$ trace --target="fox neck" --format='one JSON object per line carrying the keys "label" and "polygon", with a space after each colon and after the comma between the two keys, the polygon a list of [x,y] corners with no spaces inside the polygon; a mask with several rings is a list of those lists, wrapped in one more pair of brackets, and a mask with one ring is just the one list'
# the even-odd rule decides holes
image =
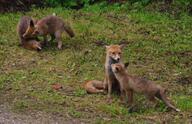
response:
{"label": "fox neck", "polygon": [[112,71],[111,64],[115,64],[121,62],[121,60],[117,61],[113,59],[109,56],[107,54],[106,61],[106,66],[107,70],[110,75],[114,75]]}
{"label": "fox neck", "polygon": [[122,72],[118,73],[115,73],[115,76],[120,83],[121,84],[125,82],[126,81],[128,81],[127,74],[127,72]]}

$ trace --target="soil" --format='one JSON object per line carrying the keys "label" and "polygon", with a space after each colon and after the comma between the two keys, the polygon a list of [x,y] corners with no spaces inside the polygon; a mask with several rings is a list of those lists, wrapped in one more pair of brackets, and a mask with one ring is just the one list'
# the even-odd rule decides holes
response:
{"label": "soil", "polygon": [[41,112],[33,112],[29,115],[27,114],[23,115],[25,114],[20,114],[12,112],[6,105],[0,105],[0,124],[77,124],[77,123],[79,124],[83,124],[84,123],[77,119],[71,119],[66,120],[65,118],[59,117],[55,115],[51,115]]}

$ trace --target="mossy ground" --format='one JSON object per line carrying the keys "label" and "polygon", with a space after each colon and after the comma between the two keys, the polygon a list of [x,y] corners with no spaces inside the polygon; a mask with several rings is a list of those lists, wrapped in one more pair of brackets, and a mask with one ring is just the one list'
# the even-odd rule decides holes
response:
{"label": "mossy ground", "polygon": [[[192,119],[191,115],[192,109],[192,30],[192,17],[184,13],[180,14],[180,16],[176,18],[164,13],[148,11],[130,11],[112,6],[101,9],[102,5],[94,5],[78,11],[68,10],[60,8],[35,9],[25,14],[39,19],[47,15],[54,13],[63,18],[71,24],[76,34],[75,38],[69,38],[66,34],[63,39],[63,50],[57,50],[55,43],[50,43],[49,47],[40,52],[30,51],[22,48],[18,46],[19,40],[16,34],[16,26],[20,17],[23,15],[22,13],[12,13],[0,15],[0,83],[0,103],[3,104],[7,103],[11,106],[13,111],[30,114],[30,111],[42,111],[51,114],[57,114],[61,117],[66,118],[76,118],[84,122],[91,123],[185,123],[190,123]],[[155,81],[168,89],[168,95],[179,109],[181,109],[181,113],[176,113],[172,111],[167,112],[165,106],[160,102],[158,107],[152,108],[148,105],[148,101],[141,95],[135,95],[135,99],[136,109],[134,113],[128,113],[128,109],[119,103],[119,99],[115,94],[113,102],[110,106],[106,100],[106,95],[89,95],[80,87],[84,81],[93,79],[104,80],[104,74],[105,48],[99,47],[93,43],[98,40],[102,40],[109,44],[115,44],[123,40],[130,42],[123,51],[124,62],[129,61],[130,65],[127,71],[131,74],[141,76],[151,80]],[[50,86],[55,83],[59,83],[63,85],[63,89],[59,91],[54,91]]]}

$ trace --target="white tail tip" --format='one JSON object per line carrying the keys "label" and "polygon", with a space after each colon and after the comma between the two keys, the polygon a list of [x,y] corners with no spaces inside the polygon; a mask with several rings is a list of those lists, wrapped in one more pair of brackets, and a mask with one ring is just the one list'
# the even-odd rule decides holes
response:
{"label": "white tail tip", "polygon": [[176,109],[176,112],[180,112],[181,110],[180,109]]}
{"label": "white tail tip", "polygon": [[51,14],[54,16],[56,16],[56,13]]}

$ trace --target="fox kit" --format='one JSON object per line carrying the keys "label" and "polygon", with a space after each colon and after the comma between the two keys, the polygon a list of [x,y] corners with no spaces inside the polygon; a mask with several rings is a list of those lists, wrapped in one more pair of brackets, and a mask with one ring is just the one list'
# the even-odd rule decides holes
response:
{"label": "fox kit", "polygon": [[17,31],[20,41],[21,46],[25,47],[24,48],[36,50],[41,50],[41,45],[37,40],[36,38],[32,36],[32,34],[35,28],[34,27],[34,22],[35,22],[32,18],[27,16],[23,16],[19,21],[18,25],[17,26]]}
{"label": "fox kit", "polygon": [[74,37],[75,34],[74,33],[70,26],[66,23],[59,17],[52,15],[48,16],[43,18],[44,19],[39,20],[35,26],[35,31],[34,29],[33,35],[38,36],[36,35],[40,35],[44,37],[44,42],[46,46],[47,42],[47,36],[49,35],[53,38],[55,38],[58,44],[58,49],[61,49],[62,47],[62,40],[61,42],[62,34],[63,32],[67,32],[70,37]]}
{"label": "fox kit", "polygon": [[170,103],[165,94],[165,89],[159,85],[155,84],[154,82],[143,79],[138,77],[132,76],[127,73],[126,69],[128,65],[129,64],[122,65],[124,64],[117,63],[119,64],[111,64],[113,73],[114,71],[115,76],[119,82],[120,83],[121,95],[123,97],[128,96],[128,101],[130,105],[132,105],[133,99],[133,92],[135,92],[143,94],[151,101],[155,102],[156,98],[160,99],[161,100],[170,108],[176,111],[181,111],[175,107]]}
{"label": "fox kit", "polygon": [[22,44],[24,48],[31,50],[41,51],[42,47],[41,49],[41,45],[40,42],[39,42],[35,40],[28,40],[27,42],[23,42],[23,44]]}
{"label": "fox kit", "polygon": [[84,88],[87,92],[88,93],[92,94],[97,93],[104,93],[105,89],[104,91],[104,83],[102,81],[92,80],[87,82],[86,82],[83,87],[84,87]]}
{"label": "fox kit", "polygon": [[108,100],[112,99],[111,98],[112,89],[118,92],[120,92],[120,89],[118,81],[115,76],[111,68],[111,64],[120,63],[122,62],[122,56],[121,58],[122,52],[122,50],[125,45],[126,44],[121,44],[123,45],[114,45],[106,46],[106,54],[105,69],[105,76],[104,83],[105,87],[108,91]]}

